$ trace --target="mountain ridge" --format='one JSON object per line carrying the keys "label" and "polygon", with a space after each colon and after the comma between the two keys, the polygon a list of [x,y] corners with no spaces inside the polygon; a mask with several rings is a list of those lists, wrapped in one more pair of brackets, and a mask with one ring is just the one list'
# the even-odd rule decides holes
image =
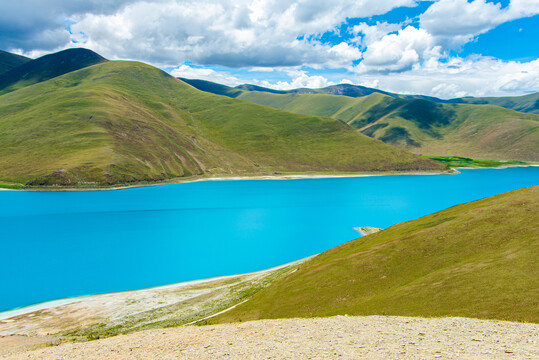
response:
{"label": "mountain ridge", "polygon": [[13,91],[26,86],[45,81],[82,68],[93,65],[98,64],[107,60],[98,54],[90,50],[82,48],[73,48],[46,55],[41,57],[24,63],[0,75],[0,95],[6,93]]}

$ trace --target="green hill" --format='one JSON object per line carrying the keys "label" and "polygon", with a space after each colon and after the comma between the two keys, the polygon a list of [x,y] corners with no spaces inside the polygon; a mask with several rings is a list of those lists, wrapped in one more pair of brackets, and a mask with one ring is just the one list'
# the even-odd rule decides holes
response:
{"label": "green hill", "polygon": [[144,181],[157,181],[180,177],[223,175],[255,175],[279,173],[441,170],[446,166],[364,136],[338,120],[288,113],[248,102],[202,92],[149,65],[133,62],[105,62],[44,81],[0,96],[0,180],[32,185],[121,184]]}
{"label": "green hill", "polygon": [[539,114],[539,92],[523,96],[509,97],[467,97],[449,100],[449,102],[459,103],[480,104],[488,104],[495,105],[514,110],[524,112]]}
{"label": "green hill", "polygon": [[74,48],[43,56],[37,59],[26,62],[0,75],[0,94],[10,92],[26,86],[48,80],[67,73],[106,61],[103,57],[88,49]]}
{"label": "green hill", "polygon": [[423,99],[403,99],[377,93],[355,98],[347,96],[316,94],[276,94],[259,91],[243,91],[235,97],[290,112],[318,116],[328,116],[343,121],[367,135],[418,154],[433,156],[457,156],[481,159],[539,161],[539,116],[515,111],[492,105],[481,105],[438,103]]}
{"label": "green hill", "polygon": [[32,60],[32,59],[19,55],[0,50],[0,74],[4,73],[12,69]]}
{"label": "green hill", "polygon": [[248,301],[212,320],[216,322],[245,321],[266,318],[310,317],[341,315],[394,315],[427,317],[456,316],[530,322],[539,322],[539,263],[536,258],[539,253],[539,185],[460,205],[414,220],[398,224],[380,232],[360,238],[332,249],[302,264],[298,270],[257,293]]}

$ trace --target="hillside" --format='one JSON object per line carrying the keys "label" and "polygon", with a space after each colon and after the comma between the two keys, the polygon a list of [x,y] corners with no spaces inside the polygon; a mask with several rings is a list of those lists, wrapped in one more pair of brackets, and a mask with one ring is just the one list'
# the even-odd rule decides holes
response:
{"label": "hillside", "polygon": [[37,59],[26,62],[0,75],[0,94],[2,94],[16,90],[23,87],[51,79],[58,76],[93,65],[106,61],[103,57],[90,50],[79,48],[74,48],[43,56]]}
{"label": "hillside", "polygon": [[291,112],[316,116],[328,116],[343,121],[367,135],[418,154],[434,156],[457,156],[482,159],[539,161],[539,116],[515,111],[492,105],[444,104],[421,99],[406,99],[396,98],[376,92],[366,96],[354,98],[347,96],[315,94],[276,94],[258,91],[244,91],[236,95],[237,98]]}
{"label": "hillside", "polygon": [[149,65],[132,62],[105,62],[76,71],[0,96],[0,145],[3,153],[0,159],[0,180],[31,185],[122,184],[144,181],[152,182],[179,177],[201,176],[271,174],[283,172],[336,172],[433,170],[437,171],[447,169],[444,165],[412,154],[359,134],[344,123],[333,119],[292,114],[247,102],[202,92]]}
{"label": "hillside", "polygon": [[340,314],[357,315],[396,315],[430,317],[456,316],[532,322],[539,323],[539,282],[539,264],[536,257],[539,252],[539,185],[460,205],[414,220],[398,224],[379,232],[336,247],[304,263],[298,270],[257,293],[248,301],[212,320],[212,322],[228,322],[272,318],[332,316]]}
{"label": "hillside", "polygon": [[0,74],[2,74],[29,61],[33,60],[32,59],[19,55],[0,50]]}

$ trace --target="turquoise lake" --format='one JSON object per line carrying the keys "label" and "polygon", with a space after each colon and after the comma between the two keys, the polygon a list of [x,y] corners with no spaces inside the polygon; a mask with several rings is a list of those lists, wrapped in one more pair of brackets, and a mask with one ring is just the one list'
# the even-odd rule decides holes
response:
{"label": "turquoise lake", "polygon": [[419,175],[287,180],[208,181],[107,191],[48,192],[0,191],[0,311],[60,298],[149,287],[196,279],[261,270],[315,254],[359,237],[353,228],[360,226],[388,227],[396,223],[420,217],[455,205],[515,189],[539,184],[539,167],[461,170],[459,175]]}

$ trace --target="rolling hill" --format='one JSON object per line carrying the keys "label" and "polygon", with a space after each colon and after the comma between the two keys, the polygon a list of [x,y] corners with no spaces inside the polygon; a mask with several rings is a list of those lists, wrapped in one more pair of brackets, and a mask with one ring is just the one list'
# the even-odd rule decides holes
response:
{"label": "rolling hill", "polygon": [[524,112],[539,114],[539,92],[528,94],[528,95],[512,97],[468,97],[452,99],[447,102],[456,103],[483,104],[488,104],[495,105],[514,110]]}
{"label": "rolling hill", "polygon": [[249,102],[202,92],[156,68],[141,63],[121,61],[101,61],[96,65],[90,66],[25,87],[0,96],[0,180],[31,185],[111,185],[146,181],[151,182],[180,177],[226,175],[264,175],[277,173],[445,170],[445,165],[407,152],[361,134],[338,120],[283,112]]}
{"label": "rolling hill", "polygon": [[19,55],[0,50],[0,74],[4,73],[12,69],[32,60],[32,59]]}
{"label": "rolling hill", "polygon": [[46,55],[34,60],[28,61],[0,75],[0,94],[2,94],[16,90],[23,87],[51,79],[58,76],[80,69],[106,61],[103,57],[90,50],[78,48],[64,50],[56,53]]}
{"label": "rolling hill", "polygon": [[[253,87],[243,87],[240,92],[235,88],[221,86],[219,90],[221,94],[300,114],[331,117],[343,121],[367,135],[418,154],[433,156],[458,156],[471,158],[505,160],[539,161],[539,116],[507,109],[499,106],[456,103],[443,103],[431,101],[424,98],[401,98],[379,92],[373,92],[357,97],[316,93],[307,94],[294,92],[280,93],[264,91],[247,91]],[[211,92],[218,87],[205,81],[202,90]],[[361,89],[362,88],[348,85],[339,88]],[[532,103],[533,97],[528,96],[528,103]],[[523,97],[519,97],[519,102],[524,103]],[[192,85],[198,88],[199,82]]]}
{"label": "rolling hill", "polygon": [[536,257],[539,252],[539,224],[537,215],[539,211],[539,185],[460,205],[414,220],[398,224],[377,233],[363,237],[327,251],[303,264],[298,270],[257,293],[248,301],[213,319],[211,323],[243,321],[266,318],[321,317],[336,315],[399,315],[429,317],[457,316],[517,321],[539,322],[539,264]]}

